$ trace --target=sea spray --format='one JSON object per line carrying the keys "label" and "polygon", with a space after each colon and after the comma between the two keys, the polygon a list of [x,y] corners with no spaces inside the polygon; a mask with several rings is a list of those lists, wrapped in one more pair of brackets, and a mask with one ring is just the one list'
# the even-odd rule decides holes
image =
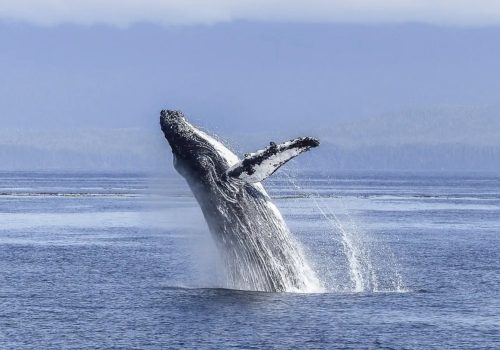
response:
{"label": "sea spray", "polygon": [[293,197],[298,197],[300,201],[308,201],[312,209],[321,218],[321,222],[314,222],[318,226],[323,227],[321,238],[325,240],[326,244],[320,248],[321,252],[317,251],[318,247],[312,249],[316,266],[321,279],[328,291],[337,292],[403,292],[407,290],[400,271],[401,269],[395,255],[387,244],[379,241],[359,228],[349,211],[344,208],[342,199],[332,200],[320,194],[318,190],[301,184],[296,170],[281,171],[283,178],[294,193]]}

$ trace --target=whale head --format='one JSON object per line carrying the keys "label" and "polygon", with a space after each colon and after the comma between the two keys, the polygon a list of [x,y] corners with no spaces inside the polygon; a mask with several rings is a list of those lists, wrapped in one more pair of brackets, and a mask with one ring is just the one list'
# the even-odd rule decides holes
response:
{"label": "whale head", "polygon": [[220,178],[228,168],[238,162],[238,157],[224,146],[224,145],[188,122],[181,111],[164,110],[161,111],[160,122],[161,128],[172,150],[174,161],[174,166],[178,172],[189,180],[202,180]]}

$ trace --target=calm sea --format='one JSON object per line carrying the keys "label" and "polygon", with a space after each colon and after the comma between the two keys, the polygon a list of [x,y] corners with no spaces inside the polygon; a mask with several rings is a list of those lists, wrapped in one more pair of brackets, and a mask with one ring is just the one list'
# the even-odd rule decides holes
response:
{"label": "calm sea", "polygon": [[348,349],[500,349],[500,176],[486,175],[345,173],[339,174],[282,174],[264,183],[321,280],[327,292],[317,294],[268,293],[232,290],[224,281],[223,268],[201,213],[188,188],[179,176],[162,177],[127,174],[65,173],[0,173],[0,349]]}

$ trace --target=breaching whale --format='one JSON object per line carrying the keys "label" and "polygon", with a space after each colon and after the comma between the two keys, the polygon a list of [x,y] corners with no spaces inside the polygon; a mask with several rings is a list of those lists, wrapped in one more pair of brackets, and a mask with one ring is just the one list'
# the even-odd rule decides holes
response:
{"label": "breaching whale", "polygon": [[199,205],[213,237],[224,261],[229,288],[275,292],[312,292],[321,290],[320,282],[306,260],[300,246],[291,234],[282,216],[260,182],[272,174],[282,165],[299,154],[319,145],[319,141],[315,138],[307,137],[298,138],[281,144],[270,143],[265,149],[245,155],[242,161],[218,140],[190,124],[180,111],[162,110],[160,120],[161,128],[172,150],[174,167],[185,178]]}

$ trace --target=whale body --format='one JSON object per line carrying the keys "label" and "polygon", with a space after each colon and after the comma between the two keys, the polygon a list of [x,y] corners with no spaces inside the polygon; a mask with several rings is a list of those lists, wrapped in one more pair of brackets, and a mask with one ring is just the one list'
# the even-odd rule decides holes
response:
{"label": "whale body", "polygon": [[280,166],[301,153],[319,145],[319,141],[309,137],[298,138],[278,145],[274,143],[262,150],[248,154],[241,160],[218,140],[190,124],[180,111],[162,110],[160,118],[161,128],[172,150],[174,167],[186,180],[202,211],[209,228],[224,261],[228,283],[231,288],[275,292],[312,292],[321,290],[321,284],[305,258],[300,246],[290,232],[282,216],[260,182],[276,171]]}

